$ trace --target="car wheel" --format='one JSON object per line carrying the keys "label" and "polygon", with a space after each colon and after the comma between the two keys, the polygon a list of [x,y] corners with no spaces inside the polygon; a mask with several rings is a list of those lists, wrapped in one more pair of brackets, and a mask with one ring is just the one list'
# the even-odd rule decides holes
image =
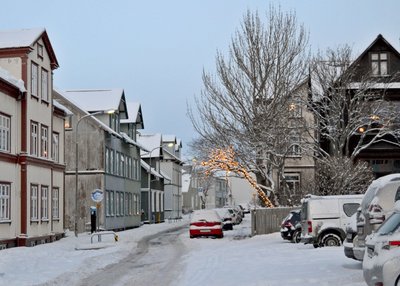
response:
{"label": "car wheel", "polygon": [[327,233],[329,234],[324,235],[322,239],[322,245],[325,246],[331,247],[334,246],[340,246],[342,243],[341,239],[338,235],[331,233]]}
{"label": "car wheel", "polygon": [[293,233],[291,241],[294,243],[299,243],[301,239],[301,232],[299,230],[295,230]]}

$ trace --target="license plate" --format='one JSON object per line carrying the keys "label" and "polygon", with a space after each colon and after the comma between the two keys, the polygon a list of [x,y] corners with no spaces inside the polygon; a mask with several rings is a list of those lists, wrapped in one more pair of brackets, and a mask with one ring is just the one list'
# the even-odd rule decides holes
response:
{"label": "license plate", "polygon": [[211,231],[212,230],[200,230],[200,232],[205,233],[207,233]]}

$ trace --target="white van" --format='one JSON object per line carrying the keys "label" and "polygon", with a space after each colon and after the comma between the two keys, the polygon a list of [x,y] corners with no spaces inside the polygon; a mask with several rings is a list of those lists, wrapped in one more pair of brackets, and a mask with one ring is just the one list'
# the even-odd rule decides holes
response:
{"label": "white van", "polygon": [[361,211],[357,219],[357,227],[358,245],[354,244],[353,250],[354,256],[357,260],[363,261],[365,249],[365,242],[366,236],[377,230],[378,228],[383,222],[392,212],[396,201],[400,199],[400,173],[396,174],[392,174],[381,177],[373,181],[368,188],[361,203]]}
{"label": "white van", "polygon": [[349,225],[351,216],[356,212],[362,200],[363,195],[344,195],[322,196],[307,195],[302,201],[301,214],[301,223],[302,229],[301,242],[308,243],[312,243],[314,247],[327,246],[340,246],[345,238],[346,234],[346,226]]}

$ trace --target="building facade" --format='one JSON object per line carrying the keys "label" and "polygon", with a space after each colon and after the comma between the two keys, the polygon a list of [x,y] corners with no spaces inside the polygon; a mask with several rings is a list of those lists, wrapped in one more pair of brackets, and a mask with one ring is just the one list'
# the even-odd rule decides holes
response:
{"label": "building facade", "polygon": [[[78,233],[86,231],[91,227],[91,210],[96,212],[97,228],[111,230],[127,229],[140,226],[140,147],[134,140],[121,130],[120,119],[129,119],[125,99],[124,91],[121,89],[102,90],[57,91],[57,100],[71,111],[72,115],[68,120],[66,127],[66,166],[65,182],[66,186],[65,215],[66,227]],[[102,192],[103,198],[101,202],[93,201],[93,193],[97,191]]]}
{"label": "building facade", "polygon": [[31,29],[0,32],[0,99],[1,103],[0,108],[0,248],[16,246],[32,246],[53,241],[64,235],[63,207],[64,201],[64,121],[65,111],[53,104],[53,71],[59,66],[47,33],[44,29]]}

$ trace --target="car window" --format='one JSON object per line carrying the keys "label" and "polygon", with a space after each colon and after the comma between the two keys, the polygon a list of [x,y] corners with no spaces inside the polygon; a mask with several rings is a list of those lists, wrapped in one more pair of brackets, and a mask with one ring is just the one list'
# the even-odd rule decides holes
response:
{"label": "car window", "polygon": [[344,204],[343,205],[343,210],[346,215],[346,216],[351,217],[355,212],[356,214],[358,207],[361,205],[358,203],[346,203]]}
{"label": "car window", "polygon": [[400,186],[399,186],[396,192],[395,198],[395,202],[399,200],[400,200]]}
{"label": "car window", "polygon": [[400,225],[400,213],[393,213],[380,227],[377,231],[377,233],[381,235],[385,235],[393,232],[399,229]]}

